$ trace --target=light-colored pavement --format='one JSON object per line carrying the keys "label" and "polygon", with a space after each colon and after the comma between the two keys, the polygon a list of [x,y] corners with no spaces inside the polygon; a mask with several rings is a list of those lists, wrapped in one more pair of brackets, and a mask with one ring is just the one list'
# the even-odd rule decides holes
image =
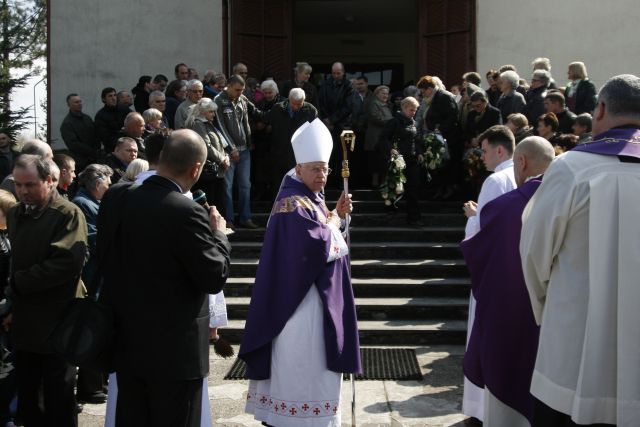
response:
{"label": "light-colored pavement", "polygon": [[[403,426],[463,426],[464,417],[460,412],[460,404],[462,396],[462,359],[464,348],[460,346],[435,346],[431,347],[416,347],[416,351],[423,376],[423,381],[356,381],[356,409],[357,425],[362,427]],[[212,411],[212,417],[215,426],[236,427],[261,427],[260,423],[244,412],[244,407],[248,381],[226,381],[222,379],[235,359],[221,359],[211,351],[211,371],[209,379],[209,395]],[[106,405],[86,405],[79,419],[79,427],[94,427],[103,426]],[[350,408],[351,390],[350,382],[344,381],[342,392],[342,420],[345,427],[351,425],[351,412]]]}

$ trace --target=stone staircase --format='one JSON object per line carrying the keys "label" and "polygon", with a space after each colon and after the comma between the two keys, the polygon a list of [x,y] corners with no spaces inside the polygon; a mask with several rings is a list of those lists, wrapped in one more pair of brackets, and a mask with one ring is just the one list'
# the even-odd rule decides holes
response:
{"label": "stone staircase", "polygon": [[[394,214],[386,212],[377,191],[353,190],[354,211],[351,223],[352,275],[362,345],[391,345],[420,346],[438,344],[464,344],[465,340],[470,283],[467,270],[458,247],[459,241],[463,238],[465,219],[460,208],[461,202],[421,202],[424,226],[419,228],[406,226],[403,203],[399,203],[400,210]],[[241,339],[265,229],[259,228],[255,230],[239,229],[229,238],[232,244],[232,274],[225,288],[229,323],[221,335],[236,343]],[[253,204],[255,223],[266,225],[271,202],[257,202]],[[339,192],[329,190],[327,194],[328,206],[333,208]]]}

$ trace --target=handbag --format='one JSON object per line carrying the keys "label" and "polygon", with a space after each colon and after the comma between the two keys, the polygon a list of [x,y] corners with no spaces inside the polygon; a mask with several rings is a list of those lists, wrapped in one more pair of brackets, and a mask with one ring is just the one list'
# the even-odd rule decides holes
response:
{"label": "handbag", "polygon": [[[95,289],[94,293],[84,298],[76,298],[70,302],[62,318],[56,326],[49,338],[54,351],[70,364],[97,372],[107,373],[112,371],[115,346],[115,322],[113,310],[109,305],[100,300],[101,291],[104,283],[103,271],[105,263],[103,259],[98,259],[98,265],[90,289]],[[118,185],[109,190],[115,192],[114,199],[116,206],[113,212],[122,213],[126,195],[138,185],[131,184],[127,185]],[[105,250],[100,253],[107,254],[114,238],[106,239]],[[117,219],[114,235],[118,233],[123,219],[121,214]]]}
{"label": "handbag", "polygon": [[219,166],[218,164],[207,159],[204,164],[200,177],[200,180],[207,182],[213,181],[213,180],[218,178],[218,174]]}
{"label": "handbag", "polygon": [[113,346],[115,339],[114,316],[111,307],[101,302],[93,296],[83,298],[77,298],[71,301],[62,319],[52,333],[50,340],[54,351],[71,365],[85,368],[98,372],[108,373],[111,368]]}

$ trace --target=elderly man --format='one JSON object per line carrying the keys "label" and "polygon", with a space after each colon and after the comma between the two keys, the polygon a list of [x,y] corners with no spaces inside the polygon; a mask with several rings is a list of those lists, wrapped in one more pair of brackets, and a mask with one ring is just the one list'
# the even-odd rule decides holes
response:
{"label": "elderly man", "polygon": [[124,90],[122,91],[117,92],[116,96],[117,100],[117,106],[122,109],[125,109],[131,111],[131,107],[133,104],[132,96],[131,96],[130,92]]}
{"label": "elderly man", "polygon": [[494,199],[485,205],[482,211],[480,230],[477,234],[461,243],[461,248],[471,275],[473,294],[477,302],[473,326],[464,360],[464,375],[477,386],[484,389],[484,423],[490,426],[529,427],[533,417],[534,399],[529,390],[537,346],[539,330],[534,320],[522,271],[519,250],[522,211],[541,182],[541,177],[555,156],[554,147],[544,138],[532,136],[524,139],[516,148],[514,154],[514,174],[518,188]]}
{"label": "elderly man", "polygon": [[87,253],[87,228],[84,216],[78,208],[55,191],[51,171],[51,162],[36,155],[22,155],[16,162],[13,173],[17,192],[20,203],[9,212],[7,224],[12,248],[12,265],[10,281],[13,305],[11,331],[18,373],[18,410],[26,426],[53,425],[63,427],[77,427],[76,403],[74,395],[75,369],[54,353],[49,341],[50,334],[67,309],[68,304],[75,298],[78,289],[81,270]]}
{"label": "elderly man", "polygon": [[638,269],[640,229],[637,224],[640,212],[637,196],[640,192],[640,78],[629,74],[612,77],[600,90],[593,118],[593,142],[580,145],[556,159],[546,173],[542,184],[524,211],[520,250],[524,275],[536,321],[541,327],[536,363],[531,383],[531,392],[537,400],[534,425],[547,427],[589,425],[635,426],[640,418],[640,341],[638,337],[640,289],[638,285]]}
{"label": "elderly man", "polygon": [[[31,154],[39,156],[46,160],[51,160],[53,157],[53,152],[50,145],[37,139],[33,139],[25,142],[22,147],[19,155],[27,154]],[[13,174],[6,176],[0,185],[0,189],[8,191],[18,198],[16,191]]]}
{"label": "elderly man", "polygon": [[82,112],[82,99],[76,94],[69,94],[67,97],[67,104],[69,108],[69,112],[63,121],[60,127],[61,136],[65,144],[76,161],[79,170],[82,170],[85,166],[98,160],[101,145],[99,140],[97,139],[93,120],[87,115]]}
{"label": "elderly man", "polygon": [[251,141],[251,130],[249,126],[249,114],[256,112],[255,108],[242,93],[245,87],[245,80],[240,75],[232,75],[229,79],[226,90],[217,95],[214,100],[218,107],[217,117],[222,131],[230,145],[226,148],[230,155],[232,162],[225,176],[226,190],[225,217],[230,228],[234,226],[233,188],[235,176],[237,175],[239,214],[239,226],[254,229],[258,227],[251,219],[250,195],[251,189],[250,175],[251,157],[250,149]]}
{"label": "elderly man", "polygon": [[[141,186],[116,185],[109,189],[102,200],[98,218],[97,255],[105,263],[103,299],[114,308],[116,329],[115,368],[118,385],[115,426],[170,426],[201,427],[203,381],[209,371],[209,300],[207,294],[221,291],[229,275],[230,245],[224,233],[225,222],[214,207],[208,211],[183,194],[189,191],[199,178],[207,156],[206,146],[201,137],[191,130],[174,131],[163,146],[156,175],[147,178]],[[137,260],[136,267],[122,274],[122,259]],[[142,241],[146,249],[139,250]],[[171,313],[164,317],[157,313]]]}
{"label": "elderly man", "polygon": [[503,123],[506,122],[509,115],[515,113],[521,113],[526,104],[525,98],[521,93],[516,90],[519,88],[519,75],[514,71],[508,70],[500,73],[500,83],[501,95],[496,106],[501,112]]}
{"label": "elderly man", "polygon": [[203,96],[203,83],[197,80],[192,80],[188,82],[187,89],[187,97],[177,108],[174,119],[174,129],[182,129],[186,125],[184,125],[189,113],[189,107],[197,103]]}
{"label": "elderly man", "polygon": [[156,90],[150,93],[149,98],[149,107],[156,109],[162,113],[161,126],[163,128],[168,128],[168,120],[165,114],[166,106],[166,97],[163,91]]}
{"label": "elderly man", "polygon": [[287,100],[277,103],[269,112],[266,117],[271,125],[272,129],[270,144],[269,161],[270,169],[269,176],[272,190],[277,194],[283,176],[288,171],[296,164],[293,148],[291,144],[291,139],[296,130],[305,123],[310,122],[319,116],[315,107],[305,101],[305,93],[303,89],[299,88],[291,89]]}
{"label": "elderly man", "polygon": [[117,183],[124,175],[129,164],[138,157],[138,146],[135,140],[129,137],[122,137],[117,140],[115,148],[113,152],[107,156],[105,164],[112,168],[113,171],[112,182]]}
{"label": "elderly man", "polygon": [[522,112],[527,118],[530,123],[536,123],[538,119],[545,111],[544,100],[548,92],[550,81],[550,75],[548,71],[542,70],[535,70],[532,75],[530,88],[525,96],[526,100],[526,105],[523,107]]}
{"label": "elderly man", "polygon": [[137,143],[137,157],[139,158],[146,159],[144,141],[143,137],[145,129],[145,121],[141,114],[137,112],[131,112],[125,118],[123,127],[116,136],[116,141],[124,137],[132,138]]}
{"label": "elderly man", "polygon": [[341,233],[345,216],[352,211],[350,196],[342,194],[334,211],[329,211],[322,195],[329,171],[328,162],[333,145],[331,134],[321,120],[317,119],[300,127],[291,140],[298,165],[285,176],[268,223],[239,357],[247,363],[247,374],[250,379],[246,410],[268,426],[307,425],[312,417],[315,425],[340,425],[342,373],[357,373],[361,367],[355,308],[349,270],[348,249]]}
{"label": "elderly man", "polygon": [[95,114],[95,123],[96,135],[99,141],[103,145],[104,149],[107,154],[113,151],[115,142],[118,133],[122,127],[125,119],[131,110],[117,106],[117,99],[116,90],[110,86],[102,90],[101,97],[104,106]]}
{"label": "elderly man", "polygon": [[572,127],[577,116],[567,108],[565,104],[565,97],[558,91],[547,92],[543,102],[546,113],[554,113],[558,119],[559,125],[558,130],[560,133],[567,134],[572,132]]}
{"label": "elderly man", "polygon": [[[513,134],[507,126],[497,125],[490,128],[478,137],[483,152],[482,158],[488,171],[494,171],[483,183],[477,203],[473,201],[466,202],[463,206],[464,214],[468,217],[465,233],[465,239],[469,239],[480,231],[481,215],[484,205],[503,194],[513,190],[516,186],[512,157],[515,147],[515,140]],[[465,414],[483,421],[484,391],[465,378],[462,410]],[[475,300],[473,292],[470,297],[467,337],[467,343],[471,335],[474,322],[475,308]]]}

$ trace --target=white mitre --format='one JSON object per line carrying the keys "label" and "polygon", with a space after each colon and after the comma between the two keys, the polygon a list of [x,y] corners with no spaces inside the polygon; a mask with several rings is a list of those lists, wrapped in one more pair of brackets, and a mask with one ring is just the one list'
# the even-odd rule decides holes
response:
{"label": "white mitre", "polygon": [[324,162],[328,164],[333,146],[333,142],[331,134],[327,127],[321,120],[316,118],[314,121],[305,123],[297,129],[293,135],[291,140],[297,164],[313,162]]}

